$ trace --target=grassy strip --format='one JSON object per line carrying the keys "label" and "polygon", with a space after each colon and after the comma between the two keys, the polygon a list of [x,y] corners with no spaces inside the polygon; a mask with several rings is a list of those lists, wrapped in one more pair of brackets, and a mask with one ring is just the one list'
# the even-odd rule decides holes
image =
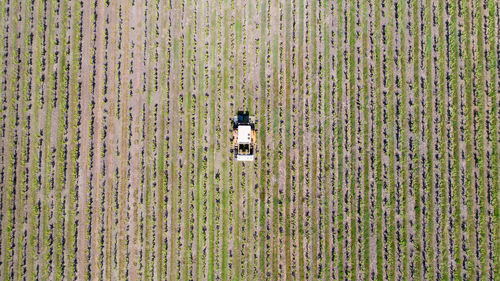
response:
{"label": "grassy strip", "polygon": [[[304,0],[299,0],[298,7],[298,44],[297,48],[298,70],[298,114],[297,112],[298,140],[299,154],[297,164],[298,162],[298,196],[297,200],[298,204],[298,211],[297,215],[298,225],[298,260],[299,280],[305,280],[304,254],[304,247],[303,243],[304,241],[303,204],[304,198],[303,194],[304,180],[304,151],[303,147],[304,141],[304,127],[303,123],[304,101],[304,70],[303,72],[304,66]],[[266,122],[260,121],[264,124]]]}
{"label": "grassy strip", "polygon": [[476,212],[474,194],[474,162],[474,145],[473,141],[474,129],[474,113],[473,90],[472,58],[471,49],[471,36],[470,1],[466,1],[463,6],[465,47],[464,53],[465,81],[465,96],[466,100],[465,105],[466,124],[465,131],[465,154],[466,166],[465,171],[467,206],[467,234],[468,238],[467,253],[468,260],[467,275],[471,280],[476,280],[475,271],[474,267],[477,263],[475,253],[475,239],[475,221],[474,217]]}
{"label": "grassy strip", "polygon": [[196,22],[196,37],[199,38],[199,46],[196,60],[198,63],[198,71],[197,75],[198,79],[196,104],[198,121],[197,127],[196,138],[199,141],[196,143],[197,149],[196,161],[197,173],[196,182],[195,209],[196,215],[195,220],[196,238],[195,236],[196,254],[196,266],[195,268],[196,276],[193,276],[194,279],[201,280],[204,278],[204,267],[203,242],[206,238],[203,221],[205,217],[204,208],[201,203],[206,201],[205,193],[203,189],[205,181],[203,176],[206,172],[206,160],[203,159],[204,149],[203,141],[204,131],[204,123],[207,118],[205,108],[205,104],[206,100],[205,95],[205,77],[206,73],[205,68],[206,57],[205,36],[208,31],[203,25],[205,24],[205,14],[206,4],[205,2],[199,6],[201,6],[200,11],[195,14],[197,15]]}
{"label": "grassy strip", "polygon": [[[173,143],[171,147],[171,154],[173,161],[170,162],[170,174],[172,178],[171,183],[170,197],[172,201],[170,209],[171,217],[170,230],[171,234],[170,247],[170,268],[169,266],[170,274],[170,280],[178,280],[178,263],[177,261],[179,258],[176,253],[179,246],[177,241],[178,239],[178,217],[179,213],[177,205],[178,203],[178,186],[179,176],[177,171],[179,138],[178,128],[174,127],[179,123],[176,117],[179,112],[179,101],[174,99],[179,99],[180,89],[180,82],[173,78],[171,78],[172,91],[168,93],[172,95],[172,102],[168,104],[172,107],[168,109],[172,114],[172,120],[170,124],[170,129],[171,139]],[[174,34],[173,36],[172,51],[173,58],[178,58],[180,55],[180,39],[178,34]],[[179,63],[177,59],[172,64],[172,70],[173,74],[171,77],[179,77]]]}
{"label": "grassy strip", "polygon": [[210,127],[210,135],[209,156],[210,158],[208,170],[209,172],[208,185],[210,189],[208,190],[209,198],[209,206],[208,227],[209,231],[208,246],[209,251],[208,256],[208,280],[211,281],[215,280],[215,215],[215,171],[214,167],[215,161],[215,147],[216,143],[215,138],[215,102],[217,89],[216,76],[216,51],[217,47],[216,42],[216,32],[212,29],[216,28],[217,9],[212,9],[212,14],[210,20],[211,33],[210,36],[210,92],[210,117],[209,119],[212,124]]}
{"label": "grassy strip", "polygon": [[47,73],[46,83],[43,88],[43,92],[48,93],[44,99],[45,103],[45,121],[43,133],[43,155],[42,166],[45,166],[44,173],[42,177],[43,182],[42,186],[43,192],[42,201],[41,203],[42,207],[41,246],[40,244],[41,260],[41,279],[48,280],[49,274],[50,261],[52,258],[52,250],[49,249],[50,242],[49,213],[50,205],[48,201],[51,188],[51,184],[52,166],[51,162],[53,150],[50,148],[51,138],[52,112],[54,107],[55,73],[52,71],[54,63],[54,53],[55,40],[54,36],[55,26],[54,17],[56,2],[56,0],[52,0],[49,4],[49,16],[47,25],[49,30],[47,39],[46,40],[47,48],[46,52],[47,56],[47,65],[46,69]]}
{"label": "grassy strip", "polygon": [[[6,169],[2,193],[3,202],[2,219],[2,242],[1,246],[2,252],[2,280],[10,280],[13,274],[12,261],[14,254],[14,232],[13,234],[15,220],[14,215],[15,207],[15,187],[16,183],[15,164],[16,162],[15,157],[16,143],[14,140],[16,125],[16,98],[19,69],[18,64],[19,50],[17,46],[17,36],[14,34],[8,34],[11,41],[7,43],[11,49],[8,53],[6,88],[10,94],[6,94],[7,99],[6,102],[7,111],[6,130],[4,144],[4,169]],[[17,33],[18,19],[18,14],[21,10],[21,2],[16,2],[14,7],[8,7],[12,14],[6,20],[10,29]]]}
{"label": "grassy strip", "polygon": [[421,260],[423,255],[422,244],[421,246],[423,236],[421,226],[422,228],[421,187],[421,158],[420,154],[421,128],[421,120],[420,107],[421,103],[420,94],[420,53],[420,20],[419,0],[413,0],[411,4],[413,17],[412,22],[412,38],[414,39],[413,50],[413,56],[414,82],[413,86],[414,98],[414,119],[413,126],[411,129],[416,136],[414,140],[413,163],[414,163],[412,172],[414,176],[413,187],[415,204],[414,208],[415,214],[415,235],[416,237],[414,245],[415,249],[414,274],[416,280],[421,280],[422,276],[422,264]]}
{"label": "grassy strip", "polygon": [[234,191],[235,187],[232,181],[233,177],[238,175],[235,171],[234,162],[230,150],[232,146],[230,139],[232,135],[232,128],[229,121],[233,114],[236,95],[234,93],[236,85],[234,83],[235,78],[234,75],[234,68],[230,67],[235,65],[235,54],[234,50],[235,42],[235,35],[234,31],[235,23],[235,9],[236,1],[229,1],[228,24],[228,46],[228,57],[227,64],[229,65],[228,76],[228,90],[227,92],[229,104],[227,106],[227,115],[225,116],[226,124],[227,138],[225,150],[227,162],[228,162],[228,177],[226,183],[228,193],[227,198],[228,203],[226,208],[228,216],[226,223],[228,227],[227,235],[228,243],[228,274],[229,278],[234,277],[234,240],[232,239],[234,234],[234,228],[233,221],[236,214],[233,210],[233,205],[235,205]]}
{"label": "grassy strip", "polygon": [[[230,185],[228,184],[229,180],[229,169],[231,166],[228,162],[229,141],[228,143],[229,136],[228,125],[222,127],[222,138],[224,145],[222,145],[223,150],[222,153],[223,158],[222,165],[223,176],[222,193],[222,270],[221,274],[222,280],[227,280],[230,274],[228,269],[229,259],[229,244],[228,240],[229,222],[229,191]],[[223,102],[222,122],[226,123],[229,118],[228,106],[229,96],[229,77],[230,73],[228,68],[229,60],[230,35],[229,34],[230,28],[228,23],[230,4],[228,0],[224,0],[224,19],[223,24],[224,28],[223,59],[223,98],[224,104]]]}
{"label": "grassy strip", "polygon": [[290,216],[291,214],[290,210],[291,194],[292,185],[291,180],[292,176],[291,171],[291,153],[292,155],[291,146],[292,131],[291,112],[291,98],[292,92],[291,87],[292,81],[292,68],[291,64],[292,58],[291,40],[292,40],[291,34],[292,14],[291,7],[292,5],[291,0],[286,1],[285,14],[285,92],[285,201],[284,199],[285,207],[284,213],[285,233],[285,273],[286,271],[285,278],[290,281],[292,274],[292,260],[290,248],[288,245],[291,245],[291,220]]}
{"label": "grassy strip", "polygon": [[56,93],[57,96],[58,122],[55,173],[55,210],[54,214],[55,218],[54,245],[55,249],[53,249],[54,257],[54,279],[59,280],[63,279],[64,267],[63,236],[63,204],[61,201],[61,197],[65,179],[64,175],[66,152],[64,148],[66,142],[64,136],[67,130],[66,123],[66,118],[68,102],[66,94],[67,88],[67,70],[68,65],[66,59],[68,54],[66,38],[67,28],[68,0],[62,1],[62,10],[60,26],[61,30],[60,39],[60,56],[58,59],[58,69],[57,71],[58,77]]}
{"label": "grassy strip", "polygon": [[[252,181],[251,168],[254,167],[254,163],[248,165],[248,168],[244,168],[243,184],[240,186],[245,190],[242,193],[245,199],[246,206],[242,209],[243,214],[242,229],[244,229],[241,234],[243,242],[242,243],[242,272],[241,277],[244,279],[248,279],[250,275],[251,255],[248,249],[251,249],[252,235],[251,229],[253,225],[252,223],[251,210],[253,198],[251,196],[251,192],[253,188]],[[243,72],[244,77],[250,77],[252,66],[250,62],[252,57],[251,47],[253,41],[251,35],[252,24],[250,22],[250,18],[252,11],[252,4],[246,4],[242,10],[244,15],[244,19],[242,23],[242,43],[244,47],[243,56]],[[242,92],[244,97],[242,105],[248,108],[251,114],[256,113],[251,106],[254,93],[251,89],[251,79],[244,79],[245,82],[242,83]]]}
{"label": "grassy strip", "polygon": [[[40,143],[39,118],[40,108],[41,77],[42,73],[41,69],[42,65],[42,52],[41,48],[33,48],[32,73],[32,95],[32,111],[31,116],[32,116],[30,136],[30,147],[29,152],[30,156],[29,183],[29,204],[31,207],[31,211],[28,217],[28,231],[29,239],[27,245],[27,270],[25,275],[28,280],[36,280],[35,263],[37,258],[36,249],[38,231],[37,230],[37,221],[40,211],[37,202],[37,194],[40,188],[40,181],[38,176],[40,172],[39,169],[40,157],[39,159]],[[37,1],[34,7],[37,12],[35,18],[35,30],[33,36],[33,46],[39,46],[42,39],[43,26],[41,23],[44,10],[41,6],[41,1]],[[4,60],[0,58],[0,62]]]}
{"label": "grassy strip", "polygon": [[[148,164],[153,161],[152,156],[155,146],[151,146],[152,140],[152,136],[153,130],[152,126],[154,121],[154,109],[152,106],[152,95],[155,90],[154,85],[157,81],[157,77],[148,77],[146,84],[146,90],[147,96],[146,105],[146,146],[145,179],[145,188],[144,192],[145,202],[145,214],[146,220],[145,224],[144,269],[144,277],[147,281],[153,278],[153,259],[152,246],[155,242],[151,236],[153,231],[151,222],[152,218],[152,211],[150,207],[153,203],[152,193],[154,194],[152,183],[152,165]],[[156,11],[157,3],[148,2],[146,22],[147,22],[147,50],[149,59],[146,62],[148,73],[155,75],[155,65],[158,59],[155,54],[155,52],[157,45],[158,30],[154,28],[154,22],[159,20]],[[147,20],[150,16],[153,20]],[[150,11],[154,15],[149,15]]]}
{"label": "grassy strip", "polygon": [[165,138],[166,132],[167,122],[169,115],[168,107],[169,99],[168,93],[169,89],[168,83],[170,71],[170,52],[167,51],[167,43],[171,39],[170,29],[167,27],[168,19],[167,15],[169,11],[169,6],[162,2],[160,5],[160,32],[164,34],[167,39],[159,40],[160,54],[165,54],[159,56],[160,61],[159,78],[159,84],[161,96],[160,108],[159,139],[157,166],[159,177],[158,175],[157,216],[157,240],[158,242],[156,252],[157,263],[156,264],[156,278],[162,280],[167,279],[166,274],[167,264],[166,258],[168,245],[166,245],[164,236],[166,232],[166,222],[165,213],[166,209],[165,202],[165,196],[168,191],[168,166],[165,165],[169,158],[166,152],[168,152],[169,140]]}
{"label": "grassy strip", "polygon": [[[246,191],[247,202],[246,223],[246,229],[245,238],[246,242],[245,263],[245,279],[255,278],[255,256],[251,250],[256,248],[254,236],[255,230],[255,217],[257,212],[255,212],[255,193],[256,177],[257,163],[255,160],[254,163],[250,164],[248,170],[248,187]],[[255,26],[252,21],[254,16],[254,3],[250,3],[248,6],[248,15],[246,18],[248,21],[246,25],[246,33],[248,37],[248,47],[245,53],[247,55],[249,63],[249,77],[252,75],[254,66],[250,63],[254,61],[257,53],[253,51],[256,44],[255,37],[256,33],[254,32]],[[249,97],[247,100],[247,105],[250,111],[250,113],[256,115],[255,102],[257,94],[254,88],[256,81],[252,79],[249,79],[248,83],[245,84],[245,94]]]}
{"label": "grassy strip", "polygon": [[478,154],[477,163],[478,169],[478,183],[480,203],[480,218],[479,256],[483,258],[480,259],[480,275],[483,280],[486,280],[488,273],[488,258],[488,242],[489,244],[488,217],[488,187],[487,162],[489,155],[486,155],[487,151],[486,143],[487,129],[487,124],[490,113],[486,111],[488,106],[487,95],[485,88],[485,61],[483,19],[484,15],[483,2],[477,1],[475,9],[477,12],[476,32],[477,40],[477,62],[475,72],[477,80],[476,86],[477,92],[478,120],[478,129],[476,139]]}
{"label": "grassy strip", "polygon": [[445,280],[445,281],[450,279],[450,269],[448,237],[449,237],[448,216],[448,181],[446,177],[448,171],[447,142],[447,119],[446,86],[447,82],[446,77],[446,53],[445,14],[445,3],[440,0],[438,7],[438,28],[439,32],[438,45],[439,56],[438,60],[439,78],[439,98],[440,102],[439,107],[439,150],[440,172],[439,184],[441,219],[440,223],[441,223],[440,231],[441,235],[440,244],[440,250],[441,254],[439,262],[440,267],[438,276]]}
{"label": "grassy strip", "polygon": [[[192,246],[191,216],[190,207],[191,204],[190,199],[191,190],[194,188],[191,183],[191,130],[192,124],[191,120],[192,112],[192,93],[193,89],[192,85],[193,53],[193,21],[188,21],[186,35],[184,36],[185,56],[183,66],[185,72],[183,76],[185,81],[184,102],[184,117],[183,124],[185,124],[185,136],[182,141],[186,144],[186,148],[184,156],[185,163],[184,176],[184,191],[183,206],[184,210],[183,218],[184,222],[182,264],[182,280],[188,280],[189,276],[192,272],[191,268],[192,264],[191,254]],[[193,5],[191,1],[187,0],[184,7],[186,14],[191,16],[193,12]]]}
{"label": "grassy strip", "polygon": [[240,227],[240,208],[241,204],[240,199],[240,187],[241,183],[240,174],[240,167],[237,162],[233,167],[234,185],[233,185],[235,189],[234,194],[234,198],[235,202],[232,208],[232,212],[234,216],[234,225],[232,239],[234,244],[233,253],[233,261],[234,271],[230,273],[231,280],[240,280],[241,276],[241,242],[240,235],[241,231]]}
{"label": "grassy strip", "polygon": [[462,279],[462,260],[460,243],[461,245],[461,235],[460,231],[461,221],[460,215],[461,211],[460,196],[460,167],[460,157],[459,142],[460,138],[459,123],[460,103],[459,99],[458,76],[458,57],[459,53],[458,38],[458,3],[453,2],[451,5],[451,32],[450,37],[451,85],[452,107],[451,113],[452,129],[451,141],[453,154],[452,165],[452,199],[454,230],[453,236],[455,241],[453,250],[455,263],[457,266],[453,276],[457,279]]}
{"label": "grassy strip", "polygon": [[317,77],[318,69],[317,32],[317,28],[318,24],[317,19],[317,1],[312,1],[311,10],[310,33],[312,45],[311,84],[312,99],[311,103],[310,116],[312,124],[312,149],[311,190],[311,199],[312,203],[311,220],[311,235],[310,239],[312,244],[311,249],[311,262],[312,270],[311,274],[312,278],[319,278],[318,265],[318,246],[319,242],[318,240],[319,228],[318,223],[319,219],[317,191],[318,187],[318,158],[318,126],[318,92]]}
{"label": "grassy strip", "polygon": [[[427,215],[425,219],[428,225],[429,235],[425,243],[429,245],[426,249],[426,259],[430,264],[428,271],[428,275],[424,274],[424,279],[436,280],[435,256],[434,249],[436,244],[435,233],[435,228],[434,224],[435,220],[435,208],[434,204],[436,191],[435,192],[434,165],[433,161],[435,144],[433,133],[434,114],[434,101],[433,87],[432,83],[435,81],[432,70],[433,66],[432,53],[432,33],[430,24],[425,24],[425,54],[426,76],[425,84],[426,102],[426,134],[427,144],[426,175],[425,184],[428,189],[426,203]],[[431,0],[426,0],[425,9],[424,22],[431,23],[432,19]]]}
{"label": "grassy strip", "polygon": [[[20,154],[17,161],[16,174],[17,179],[16,186],[16,208],[17,214],[15,215],[17,219],[15,229],[22,230],[27,219],[25,212],[25,201],[28,182],[26,165],[28,160],[28,149],[27,145],[28,129],[27,115],[29,114],[29,107],[27,105],[30,99],[29,86],[29,67],[28,63],[30,59],[30,38],[32,22],[30,18],[32,11],[32,7],[31,3],[24,2],[24,11],[23,36],[21,50],[22,48],[22,61],[20,77],[20,84],[18,89],[21,93],[19,101],[18,112],[20,116],[20,125],[18,139],[20,138],[18,150]],[[15,279],[21,280],[26,260],[24,242],[25,244],[25,235],[23,231],[17,231],[16,248],[16,254],[17,258],[14,262],[15,274]]]}
{"label": "grassy strip", "polygon": [[[180,95],[182,83],[180,80],[181,74],[181,59],[173,59],[171,66],[172,75],[170,77],[171,90],[169,93],[173,100],[169,104],[169,110],[172,114],[170,125],[170,138],[173,143],[170,152],[171,157],[170,166],[171,188],[170,192],[171,204],[170,208],[171,220],[169,229],[171,238],[169,248],[170,255],[169,280],[177,280],[181,277],[179,275],[180,265],[179,260],[183,258],[178,256],[180,244],[178,235],[179,229],[179,218],[180,212],[178,208],[180,187],[178,167],[179,165],[179,134],[180,128],[178,128],[179,121],[178,116],[180,112]],[[181,23],[182,2],[176,2],[173,8],[173,28],[171,51],[173,58],[179,58],[182,54],[181,50],[182,46]]]}
{"label": "grassy strip", "polygon": [[382,105],[382,92],[381,85],[382,81],[381,76],[381,51],[382,33],[380,25],[381,23],[381,0],[375,0],[375,60],[375,71],[376,93],[376,122],[375,127],[377,131],[376,140],[376,174],[376,200],[377,208],[376,212],[377,216],[376,222],[377,250],[377,259],[376,263],[377,267],[377,272],[376,279],[379,281],[383,280],[383,269],[384,261],[383,250],[384,246],[383,239],[383,227],[382,190],[383,186],[382,163]]}
{"label": "grassy strip", "polygon": [[357,149],[356,142],[356,80],[355,76],[356,72],[356,34],[355,13],[356,7],[355,2],[351,1],[349,3],[349,11],[348,22],[349,30],[348,39],[349,43],[348,68],[348,77],[349,115],[348,113],[349,119],[348,131],[350,132],[349,141],[350,150],[349,169],[349,179],[350,189],[348,201],[350,206],[349,209],[350,225],[350,243],[349,247],[350,263],[349,271],[347,277],[351,280],[357,279],[357,263],[358,259],[357,242],[357,236],[358,236],[356,224],[357,199],[356,192],[356,176],[355,172],[357,167],[356,154]]}
{"label": "grassy strip", "polygon": [[[241,276],[241,236],[240,213],[241,208],[240,181],[241,175],[239,163],[235,162],[233,166],[234,174],[233,173],[234,183],[234,195],[235,205],[233,205],[234,227],[233,237],[234,245],[234,274],[232,274],[233,280],[239,280]],[[235,87],[234,91],[235,99],[235,108],[239,109],[241,105],[240,103],[241,79],[240,77],[242,72],[241,46],[242,42],[242,21],[241,17],[242,13],[241,8],[242,3],[238,1],[236,4],[236,10],[234,30],[235,34],[235,53],[236,59],[235,64],[234,83]]]}
{"label": "grassy strip", "polygon": [[[331,119],[328,117],[331,113],[331,95],[330,62],[331,58],[330,51],[330,27],[331,23],[328,16],[330,7],[330,0],[323,1],[322,13],[323,17],[323,57],[322,76],[324,83],[323,92],[324,96],[323,113],[325,116],[323,129],[322,131],[324,159],[322,167],[324,175],[323,192],[322,194],[323,200],[322,204],[324,209],[323,214],[323,228],[324,236],[323,248],[324,258],[322,262],[324,266],[324,270],[318,278],[325,280],[331,278],[331,247],[330,239],[332,236],[331,230],[330,203],[330,189],[332,184],[330,174],[331,166],[331,154],[330,149],[331,141],[331,137],[330,133],[331,129]],[[286,164],[288,168],[288,160]],[[288,35],[286,40],[288,41]],[[285,245],[289,245],[287,242]],[[289,111],[287,107],[287,112]]]}
{"label": "grassy strip", "polygon": [[[495,0],[488,0],[488,40],[489,48],[488,67],[490,74],[490,90],[488,94],[491,100],[491,134],[491,161],[492,187],[491,194],[499,194],[499,171],[498,134],[499,125],[498,124],[498,91],[497,87],[498,71],[497,73],[498,56],[496,47],[498,30],[496,24],[496,16],[498,12],[496,9],[497,3]],[[500,221],[498,196],[492,196],[489,203],[493,206],[493,219],[492,217],[493,227],[492,231],[493,233],[493,256],[498,258],[500,255],[500,229],[499,225]],[[493,267],[493,276],[500,276],[500,263],[496,262]]]}
{"label": "grassy strip", "polygon": [[338,238],[337,236],[338,250],[337,255],[333,258],[337,260],[338,279],[343,280],[345,275],[344,262],[344,206],[343,208],[344,196],[343,188],[344,176],[343,162],[344,158],[343,154],[344,142],[344,130],[343,97],[343,70],[344,66],[343,53],[343,43],[344,39],[343,36],[344,28],[342,16],[344,15],[344,5],[343,0],[339,0],[337,3],[338,17],[337,28],[337,65],[336,78],[337,82],[336,93],[336,103],[338,107],[337,114],[338,122],[338,126],[336,129],[336,145],[338,153],[338,162],[337,169],[338,167],[337,194],[337,211],[338,217],[337,224]]}
{"label": "grassy strip", "polygon": [[363,264],[362,262],[363,279],[367,281],[370,277],[370,205],[369,201],[370,191],[369,175],[370,171],[370,165],[369,163],[370,159],[369,146],[370,148],[369,135],[370,126],[369,121],[370,117],[369,114],[369,96],[370,98],[369,89],[369,81],[368,58],[367,54],[368,50],[368,5],[367,1],[362,1],[362,27],[363,25],[362,34],[362,79],[363,87],[362,91],[363,99],[363,104],[362,108],[363,114],[363,169],[362,167],[363,175],[363,204],[362,202],[363,210]]}

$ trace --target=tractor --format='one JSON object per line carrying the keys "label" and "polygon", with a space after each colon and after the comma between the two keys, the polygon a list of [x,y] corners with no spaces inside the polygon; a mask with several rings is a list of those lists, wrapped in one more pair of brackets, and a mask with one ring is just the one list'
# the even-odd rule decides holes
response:
{"label": "tractor", "polygon": [[233,129],[232,140],[233,144],[232,151],[236,160],[239,161],[253,161],[255,158],[256,132],[255,127],[255,120],[253,116],[250,116],[248,111],[238,111],[237,115],[232,119],[232,125]]}

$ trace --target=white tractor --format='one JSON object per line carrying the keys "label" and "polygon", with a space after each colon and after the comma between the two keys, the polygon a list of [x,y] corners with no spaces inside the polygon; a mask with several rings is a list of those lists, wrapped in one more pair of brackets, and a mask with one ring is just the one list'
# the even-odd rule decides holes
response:
{"label": "white tractor", "polygon": [[237,161],[253,161],[255,157],[255,149],[256,139],[255,122],[254,117],[249,115],[248,111],[239,111],[237,115],[233,118],[232,122],[233,126],[233,133],[232,137],[233,145],[232,151],[234,154]]}

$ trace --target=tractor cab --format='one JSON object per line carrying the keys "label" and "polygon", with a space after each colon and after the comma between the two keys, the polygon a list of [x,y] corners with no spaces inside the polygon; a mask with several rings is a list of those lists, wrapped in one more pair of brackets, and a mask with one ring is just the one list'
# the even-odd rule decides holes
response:
{"label": "tractor cab", "polygon": [[256,141],[255,122],[254,117],[249,115],[248,111],[239,111],[236,116],[232,119],[233,131],[232,139],[233,143],[233,147],[232,150],[237,161],[254,161],[255,145]]}

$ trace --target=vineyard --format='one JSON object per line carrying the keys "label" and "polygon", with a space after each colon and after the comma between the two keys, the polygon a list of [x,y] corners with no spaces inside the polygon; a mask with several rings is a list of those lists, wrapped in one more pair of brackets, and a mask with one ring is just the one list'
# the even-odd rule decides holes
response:
{"label": "vineyard", "polygon": [[[255,0],[99,0],[0,0],[0,280],[435,280],[497,280],[500,276],[499,160],[500,79],[500,2],[496,0],[351,0]],[[231,152],[231,119],[238,110],[247,110],[256,118],[257,142],[254,162],[238,162]]]}

